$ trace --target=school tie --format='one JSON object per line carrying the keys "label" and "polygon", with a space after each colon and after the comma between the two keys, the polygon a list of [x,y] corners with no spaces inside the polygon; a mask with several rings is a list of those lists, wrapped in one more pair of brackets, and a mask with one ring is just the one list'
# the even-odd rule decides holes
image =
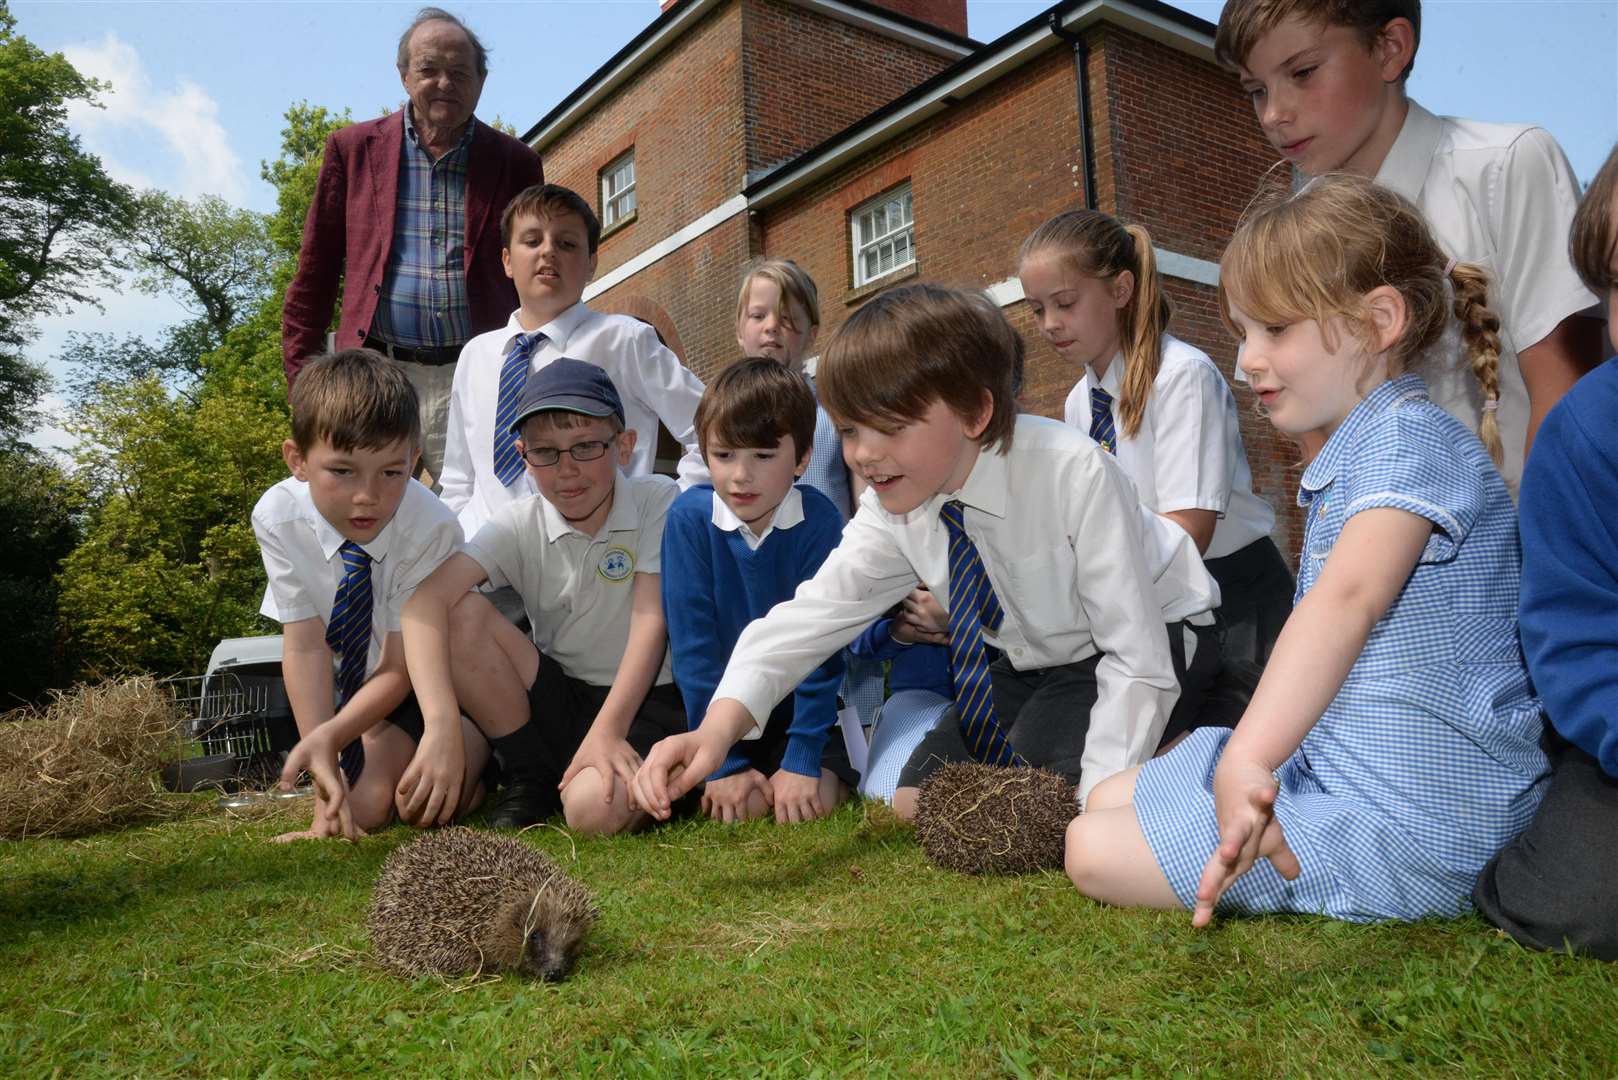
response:
{"label": "school tie", "polygon": [[949,622],[951,667],[956,706],[964,743],[978,761],[997,766],[1020,766],[1028,764],[1010,745],[996,719],[983,628],[999,629],[1004,615],[975,546],[964,530],[963,504],[953,500],[942,507],[940,513],[949,538]]}
{"label": "school tie", "polygon": [[1099,387],[1091,387],[1090,392],[1092,417],[1089,434],[1103,449],[1110,453],[1116,453],[1116,433],[1111,407],[1113,396]]}
{"label": "school tie", "polygon": [[346,703],[364,681],[372,629],[371,557],[355,542],[346,540],[338,551],[346,571],[338,586],[326,634],[326,643],[338,657],[337,687],[340,703]]}
{"label": "school tie", "polygon": [[523,461],[515,446],[511,426],[528,379],[532,351],[546,335],[536,332],[518,335],[502,366],[499,379],[493,438],[493,460],[495,476],[503,486],[511,486],[523,473]]}

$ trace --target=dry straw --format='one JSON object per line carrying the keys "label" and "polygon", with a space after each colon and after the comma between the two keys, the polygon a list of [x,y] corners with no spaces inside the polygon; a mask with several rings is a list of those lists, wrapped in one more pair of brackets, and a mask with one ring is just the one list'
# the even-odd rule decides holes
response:
{"label": "dry straw", "polygon": [[171,815],[185,808],[187,801],[166,797],[157,776],[161,767],[183,755],[179,715],[171,696],[149,677],[86,685],[58,694],[48,706],[19,709],[0,718],[0,837],[15,839],[38,837],[73,837]]}
{"label": "dry straw", "polygon": [[1078,813],[1074,786],[1047,769],[999,768],[973,763],[957,763],[944,766],[931,776],[919,789],[915,819],[917,835],[926,855],[942,869],[971,874],[1016,874],[1062,867],[1066,827]]}

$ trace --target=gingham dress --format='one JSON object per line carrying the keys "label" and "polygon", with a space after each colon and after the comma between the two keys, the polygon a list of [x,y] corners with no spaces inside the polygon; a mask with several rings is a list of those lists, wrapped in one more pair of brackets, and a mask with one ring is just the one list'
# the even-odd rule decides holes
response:
{"label": "gingham dress", "polygon": [[[1543,793],[1547,764],[1537,744],[1543,725],[1518,642],[1516,618],[1520,564],[1514,508],[1496,468],[1474,435],[1430,401],[1421,378],[1409,374],[1377,386],[1350,414],[1304,473],[1298,500],[1308,515],[1297,597],[1311,589],[1348,518],[1362,510],[1392,506],[1433,521],[1434,530],[1411,577],[1375,628],[1342,687],[1296,753],[1280,767],[1276,816],[1303,872],[1289,883],[1262,859],[1223,895],[1220,911],[1320,913],[1351,921],[1452,916],[1467,910],[1474,880],[1485,861],[1527,826]],[[1133,801],[1144,835],[1179,899],[1190,908],[1205,864],[1218,842],[1211,778],[1231,730],[1202,728],[1167,756],[1144,765]]]}

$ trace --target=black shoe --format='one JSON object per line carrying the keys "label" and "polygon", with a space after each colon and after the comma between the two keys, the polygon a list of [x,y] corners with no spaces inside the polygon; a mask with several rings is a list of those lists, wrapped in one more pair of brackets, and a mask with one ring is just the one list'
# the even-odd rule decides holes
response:
{"label": "black shoe", "polygon": [[500,829],[521,829],[537,823],[550,816],[560,806],[559,797],[554,787],[541,781],[518,779],[502,788],[489,813],[489,827]]}

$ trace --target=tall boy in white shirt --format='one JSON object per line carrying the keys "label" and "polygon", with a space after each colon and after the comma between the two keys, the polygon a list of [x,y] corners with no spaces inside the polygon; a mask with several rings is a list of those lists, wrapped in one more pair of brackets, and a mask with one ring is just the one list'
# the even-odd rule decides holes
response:
{"label": "tall boy in white shirt", "polygon": [[1326,5],[1316,0],[1230,0],[1221,12],[1215,47],[1219,60],[1237,71],[1271,145],[1307,176],[1342,170],[1372,178],[1408,198],[1422,210],[1442,248],[1458,261],[1486,266],[1491,272],[1489,306],[1500,315],[1499,399],[1485,403],[1453,328],[1424,374],[1434,400],[1476,431],[1483,409],[1496,409],[1503,445],[1502,474],[1514,495],[1537,424],[1569,388],[1603,358],[1601,321],[1584,315],[1598,301],[1577,278],[1565,242],[1578,200],[1578,185],[1564,153],[1551,135],[1538,127],[1486,123],[1433,115],[1406,96],[1405,85],[1419,44],[1420,0],[1364,0]]}
{"label": "tall boy in white shirt", "polygon": [[[269,581],[261,612],[283,624],[283,678],[301,740],[290,755],[282,778],[290,784],[306,768],[317,778],[317,806],[310,830],[280,838],[350,836],[388,824],[395,812],[413,825],[441,824],[476,804],[488,747],[457,714],[425,726],[411,696],[400,632],[400,609],[416,587],[462,544],[454,514],[412,477],[422,440],[416,394],[398,365],[369,350],[358,349],[318,358],[305,366],[291,393],[292,435],[281,448],[292,476],[266,491],[251,516]],[[440,773],[437,748],[448,736],[466,747],[452,774]]]}
{"label": "tall boy in white shirt", "polygon": [[[540,493],[507,503],[418,589],[402,613],[405,647],[422,712],[429,721],[465,712],[487,738],[505,786],[488,815],[493,826],[522,828],[562,808],[570,828],[588,833],[614,833],[638,827],[647,819],[628,803],[628,786],[644,752],[665,735],[686,730],[685,711],[671,674],[661,594],[661,543],[664,524],[678,487],[666,477],[623,475],[635,449],[636,431],[625,427],[623,405],[608,375],[594,365],[561,357],[534,373],[510,418],[518,449]],[[532,625],[532,638],[518,630],[475,588],[485,583],[516,590]]]}
{"label": "tall boy in white shirt", "polygon": [[1018,338],[999,311],[966,294],[929,284],[889,290],[865,304],[831,340],[818,372],[822,401],[842,429],[845,457],[869,484],[856,515],[817,575],[742,634],[699,728],[655,746],[634,780],[637,804],[663,818],[676,798],[713,771],[735,740],[756,735],[778,701],[830,652],[843,646],[921,582],[948,605],[957,724],[946,719],[923,743],[901,777],[895,811],[913,813],[916,784],[942,761],[970,757],[996,764],[1049,766],[1078,782],[1081,800],[1101,780],[1151,756],[1166,732],[1189,724],[1201,691],[1220,668],[1210,613],[1219,597],[1187,533],[1174,526],[1155,529],[1120,467],[1088,436],[1054,420],[1017,415],[1011,392]]}
{"label": "tall boy in white shirt", "polygon": [[504,266],[514,283],[521,304],[505,328],[477,336],[465,345],[456,369],[450,400],[441,497],[458,515],[469,538],[502,507],[537,490],[512,448],[509,413],[524,390],[526,376],[563,356],[595,364],[609,375],[623,402],[626,427],[637,435],[626,469],[631,477],[653,473],[660,421],[685,449],[678,467],[681,488],[708,480],[691,422],[704,387],[646,323],[628,316],[591,311],[580,299],[595,270],[601,225],[587,202],[567,187],[548,183],[527,188],[505,207],[501,221]]}

